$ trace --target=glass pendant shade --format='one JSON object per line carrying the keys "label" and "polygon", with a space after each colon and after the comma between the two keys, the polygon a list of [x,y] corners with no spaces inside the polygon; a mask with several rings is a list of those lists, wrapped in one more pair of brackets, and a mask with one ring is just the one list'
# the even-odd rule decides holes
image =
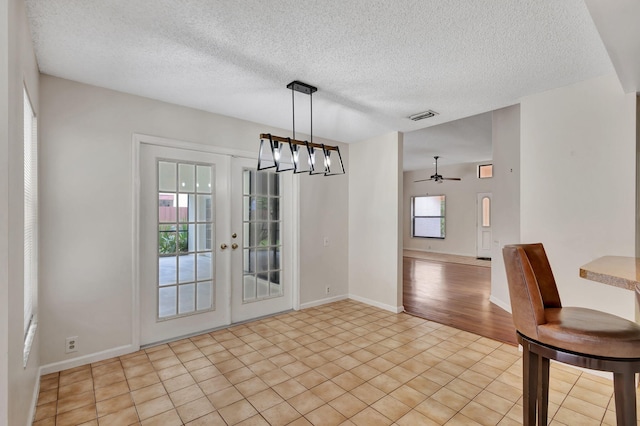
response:
{"label": "glass pendant shade", "polygon": [[296,144],[292,145],[293,155],[294,169],[294,173],[309,173],[311,170],[311,161],[309,152],[310,148],[307,141],[304,146]]}
{"label": "glass pendant shade", "polygon": [[326,170],[325,175],[327,176],[344,174],[345,172],[340,152],[338,147],[336,145],[335,149],[324,149],[324,153],[326,164]]}
{"label": "glass pendant shade", "polygon": [[271,138],[270,134],[268,139],[261,138],[259,151],[258,162],[257,170],[263,170],[273,168],[277,166],[276,159],[276,153],[274,150],[274,144]]}
{"label": "glass pendant shade", "polygon": [[274,156],[276,160],[276,171],[279,172],[293,170],[294,168],[294,163],[292,145],[289,138],[289,143],[284,143],[276,142],[273,144],[277,146]]}
{"label": "glass pendant shade", "polygon": [[309,173],[312,175],[319,174],[325,174],[327,171],[324,144],[322,148],[318,148],[310,147],[309,149],[310,161],[311,169]]}

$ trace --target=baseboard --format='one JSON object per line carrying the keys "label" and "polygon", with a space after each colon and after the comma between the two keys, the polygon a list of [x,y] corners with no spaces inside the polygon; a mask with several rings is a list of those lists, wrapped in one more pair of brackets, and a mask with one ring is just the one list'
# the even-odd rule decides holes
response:
{"label": "baseboard", "polygon": [[336,296],[328,298],[321,299],[310,302],[300,304],[299,310],[300,308],[300,310],[313,307],[320,306],[326,304],[343,300],[347,299],[349,297],[346,295],[339,295],[341,296]]}
{"label": "baseboard", "polygon": [[490,302],[496,305],[506,311],[510,313],[512,313],[511,307],[510,304],[506,303],[500,299],[496,298],[492,295],[491,297],[490,295]]}
{"label": "baseboard", "polygon": [[39,393],[40,385],[40,374],[37,375],[32,397],[29,412],[27,419],[27,426],[31,426],[35,419],[36,410]]}
{"label": "baseboard", "polygon": [[49,364],[44,365],[40,367],[40,376],[92,363],[131,353],[139,350],[139,346],[130,344],[87,355]]}
{"label": "baseboard", "polygon": [[433,253],[445,255],[449,255],[467,257],[477,258],[477,254],[475,253],[471,254],[467,254],[455,253],[444,251],[439,251],[431,249],[411,248],[406,248],[406,247],[401,250],[413,251],[425,253]]}
{"label": "baseboard", "polygon": [[351,294],[350,293],[349,298],[354,300],[360,302],[392,312],[397,314],[405,311],[403,306],[394,306],[381,303],[370,299],[355,295]]}

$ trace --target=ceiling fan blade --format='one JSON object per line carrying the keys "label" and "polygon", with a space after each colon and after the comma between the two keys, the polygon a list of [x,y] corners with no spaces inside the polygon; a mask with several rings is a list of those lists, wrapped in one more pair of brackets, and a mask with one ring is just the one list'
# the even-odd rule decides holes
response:
{"label": "ceiling fan blade", "polygon": [[461,178],[447,178],[444,177],[440,179],[446,180],[450,180],[461,181]]}
{"label": "ceiling fan blade", "polygon": [[427,179],[415,180],[414,183],[428,181],[435,180],[432,178]]}

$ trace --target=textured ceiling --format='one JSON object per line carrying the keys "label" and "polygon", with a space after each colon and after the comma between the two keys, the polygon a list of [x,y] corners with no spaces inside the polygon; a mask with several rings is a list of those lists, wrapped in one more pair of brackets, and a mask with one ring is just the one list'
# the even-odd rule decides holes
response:
{"label": "textured ceiling", "polygon": [[492,159],[492,114],[489,112],[406,133],[404,137],[404,171],[419,170],[426,168],[432,169],[433,159],[436,155],[440,156],[439,165],[445,165],[459,163],[487,161]]}
{"label": "textured ceiling", "polygon": [[[294,79],[319,87],[314,97],[314,134],[339,141],[355,142],[393,130],[409,132],[517,103],[520,97],[612,72],[612,66],[583,0],[415,0],[333,0],[313,1],[291,0],[182,0],[26,0],[38,63],[43,73],[287,129],[291,129],[291,94],[284,86]],[[439,113],[436,117],[415,123],[406,117],[431,108]],[[308,114],[303,108],[296,113],[298,131],[308,130]],[[406,149],[430,141],[409,135]],[[300,95],[300,109],[308,97]],[[439,153],[447,157],[444,145]]]}

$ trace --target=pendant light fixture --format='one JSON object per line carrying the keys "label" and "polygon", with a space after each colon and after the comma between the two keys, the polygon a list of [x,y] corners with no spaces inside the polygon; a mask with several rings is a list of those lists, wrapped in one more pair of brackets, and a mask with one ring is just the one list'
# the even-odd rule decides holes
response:
{"label": "pendant light fixture", "polygon": [[[317,91],[316,87],[297,81],[293,81],[286,86],[292,92],[292,115],[293,123],[292,128],[293,138],[288,138],[272,135],[268,133],[260,134],[260,144],[257,170],[263,170],[273,168],[278,172],[293,170],[293,173],[308,173],[314,175],[323,175],[327,176],[345,174],[344,167],[338,146],[313,143],[313,121],[312,94]],[[295,130],[295,91],[309,95],[310,101],[310,141],[297,140]]]}

